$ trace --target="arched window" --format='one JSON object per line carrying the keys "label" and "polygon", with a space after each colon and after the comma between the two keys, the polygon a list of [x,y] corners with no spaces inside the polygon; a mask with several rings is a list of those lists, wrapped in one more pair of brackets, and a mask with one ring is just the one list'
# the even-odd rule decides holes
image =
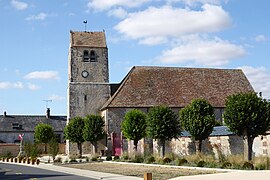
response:
{"label": "arched window", "polygon": [[90,51],[90,61],[92,62],[96,62],[97,61],[97,57],[95,51],[91,50],[93,51]]}
{"label": "arched window", "polygon": [[85,50],[83,52],[83,61],[85,62],[89,62],[90,56],[89,55],[89,51]]}

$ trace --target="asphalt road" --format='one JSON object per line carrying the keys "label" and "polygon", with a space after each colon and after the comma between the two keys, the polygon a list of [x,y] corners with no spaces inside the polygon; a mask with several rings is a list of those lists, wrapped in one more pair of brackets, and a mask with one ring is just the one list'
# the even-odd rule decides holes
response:
{"label": "asphalt road", "polygon": [[46,180],[52,180],[50,179],[57,180],[95,180],[86,177],[78,176],[70,174],[53,171],[37,168],[29,166],[24,166],[13,164],[6,164],[0,163],[0,180],[21,180],[28,179],[35,180],[39,179]]}

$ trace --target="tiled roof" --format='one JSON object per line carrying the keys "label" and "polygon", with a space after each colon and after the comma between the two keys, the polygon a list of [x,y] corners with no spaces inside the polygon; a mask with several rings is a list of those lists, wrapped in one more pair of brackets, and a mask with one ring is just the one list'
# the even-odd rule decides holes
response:
{"label": "tiled roof", "polygon": [[[30,131],[34,131],[36,125],[40,124],[41,123],[46,123],[51,125],[55,131],[63,131],[65,126],[66,126],[66,120],[67,120],[66,116],[50,116],[50,118],[48,120],[45,116],[23,115],[9,115],[3,116],[4,115],[0,116],[0,132],[12,132],[16,131],[20,132],[21,131],[25,132]],[[21,129],[15,129],[13,128],[13,124],[16,124],[21,125]]]}
{"label": "tiled roof", "polygon": [[71,47],[76,46],[97,47],[107,47],[106,42],[105,33],[103,32],[75,32],[71,31],[70,33],[70,37]]}
{"label": "tiled roof", "polygon": [[139,67],[135,66],[131,70],[121,83],[119,88],[109,100],[105,104],[102,109],[113,107],[150,107],[158,105],[166,105],[170,107],[183,107],[190,103],[194,99],[203,98],[210,102],[215,107],[224,107],[227,96],[240,92],[253,92],[254,90],[241,69],[222,69],[200,68],[188,68],[166,67]]}
{"label": "tiled roof", "polygon": [[[226,136],[235,135],[235,133],[231,132],[227,126],[216,126],[215,128],[214,126],[212,133],[211,132],[210,136]],[[186,131],[182,131],[184,132],[181,132],[181,136],[184,137],[191,137],[190,133]]]}

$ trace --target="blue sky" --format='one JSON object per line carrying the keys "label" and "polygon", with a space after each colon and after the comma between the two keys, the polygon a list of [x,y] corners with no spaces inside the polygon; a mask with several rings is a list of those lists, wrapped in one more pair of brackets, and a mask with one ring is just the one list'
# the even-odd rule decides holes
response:
{"label": "blue sky", "polygon": [[51,114],[66,114],[67,71],[69,39],[69,31],[85,31],[83,21],[87,20],[87,31],[101,31],[105,29],[109,53],[110,82],[120,82],[133,65],[189,67],[242,68],[256,91],[262,92],[265,98],[270,99],[270,26],[269,22],[270,12],[270,0],[264,0],[157,0],[58,0],[50,1],[26,0],[0,0],[0,22],[1,26],[0,41],[0,113],[7,110],[7,114],[44,114],[46,109],[46,100],[53,100],[47,104],[51,109]]}

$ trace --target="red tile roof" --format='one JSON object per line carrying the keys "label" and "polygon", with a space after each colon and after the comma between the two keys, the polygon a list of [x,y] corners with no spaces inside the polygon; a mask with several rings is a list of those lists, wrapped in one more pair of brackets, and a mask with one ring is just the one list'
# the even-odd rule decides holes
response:
{"label": "red tile roof", "polygon": [[75,32],[71,31],[70,33],[70,37],[71,47],[76,46],[94,47],[107,47],[106,42],[105,33],[103,32]]}
{"label": "red tile roof", "polygon": [[102,109],[113,107],[149,107],[159,105],[166,105],[170,107],[183,107],[190,103],[193,99],[200,98],[204,98],[210,102],[215,107],[224,107],[225,103],[226,97],[235,93],[242,92],[254,92],[253,88],[244,74],[241,69],[221,69],[199,68],[188,68],[166,67],[133,67],[131,70],[121,83],[119,88],[103,107]]}

